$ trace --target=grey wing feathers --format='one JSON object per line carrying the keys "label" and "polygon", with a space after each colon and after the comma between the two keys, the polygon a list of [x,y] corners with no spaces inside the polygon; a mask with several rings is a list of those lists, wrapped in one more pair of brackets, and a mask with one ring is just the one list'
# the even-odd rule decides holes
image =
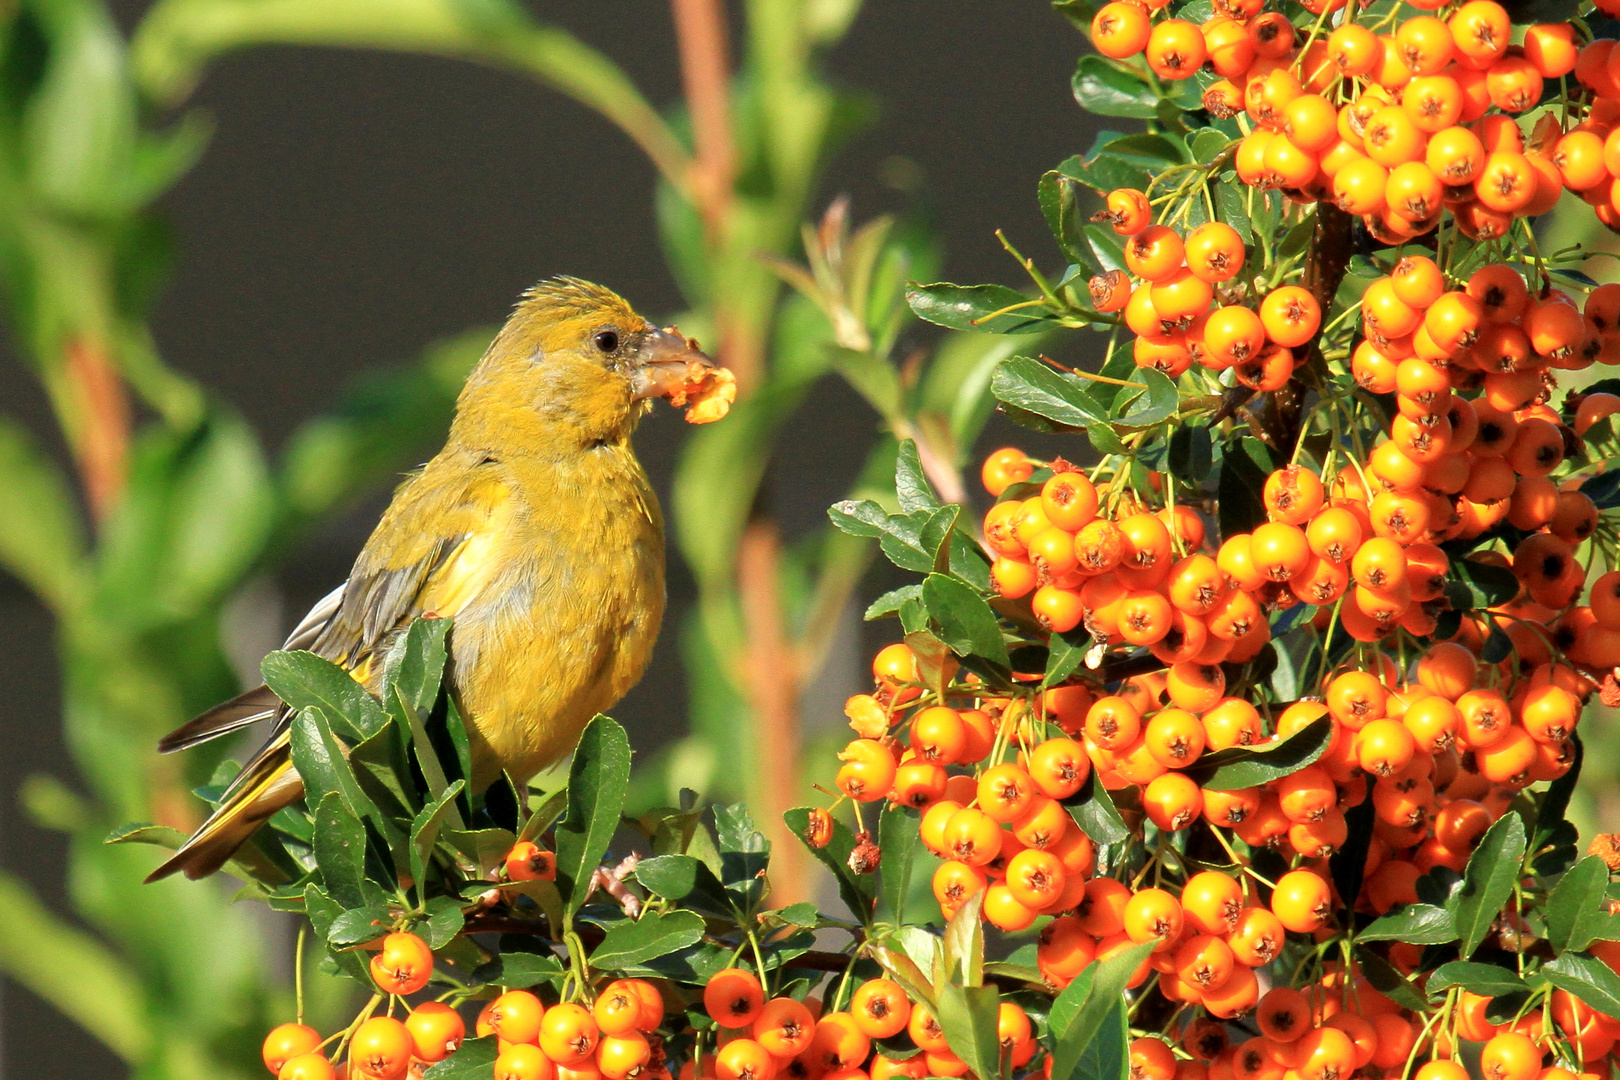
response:
{"label": "grey wing feathers", "polygon": [[270,718],[281,704],[272,691],[261,685],[211,709],[169,733],[160,740],[158,748],[161,753],[173,753],[250,726],[258,721]]}
{"label": "grey wing feathers", "polygon": [[418,599],[427,581],[464,540],[465,535],[437,538],[423,559],[403,567],[370,571],[364,568],[364,557],[352,573],[339,606],[310,647],[315,653],[344,662],[354,660],[385,645],[388,639],[419,613]]}
{"label": "grey wing feathers", "polygon": [[346,581],[319,600],[291,632],[283,645],[284,650],[309,650],[341,605],[348,585]]}

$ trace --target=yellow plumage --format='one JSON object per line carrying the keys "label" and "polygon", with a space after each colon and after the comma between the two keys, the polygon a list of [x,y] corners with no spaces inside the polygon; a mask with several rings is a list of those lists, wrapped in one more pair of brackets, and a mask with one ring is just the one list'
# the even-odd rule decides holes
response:
{"label": "yellow plumage", "polygon": [[[288,641],[341,664],[371,690],[380,676],[378,658],[414,618],[426,614],[452,618],[450,686],[470,730],[475,790],[508,771],[519,783],[568,754],[591,716],[612,706],[638,680],[650,656],[664,607],[663,523],[654,493],[629,443],[650,398],[678,393],[696,369],[709,363],[691,342],[648,324],[608,289],[560,278],[531,289],[466,381],[445,448],[398,489],[341,590],[318,605]],[[275,712],[278,729],[232,785],[219,809],[152,878],[183,870],[192,878],[211,873],[270,815],[303,795],[288,753],[286,711],[261,687],[194,720],[165,739],[163,750],[181,749]]]}

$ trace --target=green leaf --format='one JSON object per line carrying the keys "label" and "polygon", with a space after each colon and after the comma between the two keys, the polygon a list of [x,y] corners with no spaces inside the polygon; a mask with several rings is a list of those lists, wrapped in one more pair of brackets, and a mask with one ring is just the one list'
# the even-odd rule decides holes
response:
{"label": "green leaf", "polygon": [[327,893],[346,910],[365,907],[364,870],[366,839],[363,827],[337,791],[328,790],[320,800],[315,817],[314,852]]}
{"label": "green leaf", "polygon": [[1569,801],[1580,775],[1584,761],[1584,746],[1578,732],[1570,736],[1574,752],[1574,759],[1569,769],[1561,776],[1553,781],[1539,798],[1537,803],[1536,822],[1531,850],[1539,851],[1549,844],[1559,826],[1565,824]]}
{"label": "green leaf", "polygon": [[898,926],[907,923],[907,901],[911,893],[915,868],[923,848],[915,816],[900,807],[882,809],[879,820],[878,841],[883,854],[879,870],[878,906],[875,917],[880,922]]}
{"label": "green leaf", "polygon": [[865,621],[871,621],[885,616],[897,614],[901,606],[909,600],[921,600],[922,588],[920,584],[915,583],[885,592],[867,607],[863,617]]}
{"label": "green leaf", "polygon": [[1431,904],[1413,903],[1402,906],[1375,920],[1356,935],[1359,941],[1395,940],[1424,945],[1449,943],[1458,940],[1458,931],[1451,911]]}
{"label": "green leaf", "polygon": [[1207,426],[1184,424],[1176,428],[1169,440],[1167,463],[1171,474],[1182,483],[1196,483],[1207,478],[1212,470],[1212,440]]}
{"label": "green leaf", "polygon": [[329,725],[323,708],[306,709],[293,719],[289,737],[293,762],[304,782],[306,791],[340,795],[352,817],[369,819],[381,829],[391,833],[393,828],[362,790]]}
{"label": "green leaf", "polygon": [[76,510],[77,502],[65,477],[24,428],[7,418],[0,418],[0,564],[58,612],[82,598],[85,580],[83,527]]}
{"label": "green leaf", "polygon": [[1083,662],[1086,654],[1095,644],[1089,633],[1080,626],[1073,630],[1059,634],[1051,634],[1048,644],[1048,659],[1042,684],[1043,688],[1059,684],[1071,675]]}
{"label": "green leaf", "polygon": [[935,972],[935,984],[951,982],[970,987],[980,986],[983,982],[984,952],[984,938],[982,912],[984,890],[980,890],[962,904],[947,925],[942,938],[941,970]]}
{"label": "green leaf", "polygon": [[1158,95],[1138,76],[1118,65],[1092,53],[1081,57],[1077,70],[1071,81],[1074,96],[1085,110],[1096,115],[1145,119],[1154,119]]}
{"label": "green leaf", "polygon": [[1124,254],[1123,238],[1109,228],[1099,225],[1085,225],[1083,232],[1087,244],[1099,267],[1104,271],[1117,270],[1129,270]]}
{"label": "green leaf", "polygon": [[423,1075],[423,1080],[488,1080],[492,1075],[492,1067],[498,1055],[496,1036],[490,1035],[464,1041],[455,1053],[428,1068]]}
{"label": "green leaf", "polygon": [[437,950],[443,948],[460,933],[466,923],[460,902],[455,897],[439,896],[429,901],[425,909],[428,915],[422,935],[430,949]]}
{"label": "green leaf", "polygon": [[[475,979],[480,982],[512,989],[527,989],[560,977],[565,972],[561,962],[550,953],[533,953],[508,950],[497,956],[495,960],[477,967],[473,973]],[[481,1075],[487,1080],[488,1072]]]}
{"label": "green leaf", "polygon": [[882,551],[895,565],[914,572],[927,573],[935,569],[941,549],[949,540],[961,508],[952,503],[931,511],[921,510],[907,514],[890,515],[874,502],[867,500],[846,500],[829,507],[828,515],[835,527],[850,535],[879,538]]}
{"label": "green leaf", "polygon": [[570,768],[568,812],[556,829],[557,885],[565,905],[565,917],[568,921],[584,902],[593,875],[601,861],[618,826],[629,781],[631,750],[622,726],[600,714],[592,720],[581,737]]}
{"label": "green leaf", "polygon": [[751,916],[764,894],[764,874],[769,863],[770,844],[763,834],[757,830],[745,805],[740,803],[727,806],[717,806],[714,810],[717,843],[721,856],[722,873],[721,879],[728,892],[735,897],[743,914]]}
{"label": "green leaf", "polygon": [[1041,333],[1058,325],[1057,320],[1045,309],[1043,299],[1032,299],[1006,286],[993,284],[965,286],[948,283],[919,284],[911,283],[905,296],[913,312],[926,321],[955,330],[1002,334]]}
{"label": "green leaf", "polygon": [[1208,790],[1233,791],[1256,787],[1296,772],[1319,759],[1333,739],[1333,723],[1331,717],[1323,716],[1287,738],[1250,747],[1232,747],[1202,756],[1184,772]]}
{"label": "green leaf", "polygon": [[841,898],[856,920],[868,926],[873,918],[874,904],[874,883],[871,875],[856,875],[849,869],[848,860],[854,849],[854,835],[844,823],[835,819],[832,838],[827,845],[819,849],[810,846],[805,838],[811,812],[809,808],[793,808],[784,813],[784,820],[791,832],[802,840],[813,856],[835,874]]}
{"label": "green leaf", "polygon": [[1596,938],[1610,939],[1620,928],[1620,918],[1607,911],[1610,870],[1600,857],[1588,855],[1567,872],[1550,894],[1546,908],[1547,940],[1557,952],[1582,951]]}
{"label": "green leaf", "polygon": [[390,932],[393,918],[385,905],[368,905],[345,911],[330,923],[325,935],[327,942],[338,947],[346,947],[364,944],[381,938]]}
{"label": "green leaf", "polygon": [[963,987],[952,983],[946,983],[935,987],[935,1008],[938,1022],[951,1050],[978,1077],[999,1077],[1000,1044],[997,1036],[1000,994],[994,986]]}
{"label": "green leaf", "polygon": [[1539,973],[1547,982],[1572,994],[1597,1011],[1612,1016],[1620,1015],[1620,977],[1602,961],[1586,953],[1566,952],[1540,968]]}
{"label": "green leaf", "polygon": [[1099,844],[1118,843],[1128,838],[1131,832],[1119,814],[1108,791],[1096,778],[1096,771],[1092,770],[1080,789],[1072,796],[1062,801],[1074,821],[1090,839]]}
{"label": "green leaf", "polygon": [[1121,1080],[1112,1073],[1080,1074],[1077,1067],[1094,1039],[1114,1039],[1113,1027],[1123,1022],[1124,994],[1125,985],[1151,952],[1153,942],[1133,946],[1107,959],[1092,963],[1054,999],[1048,1017],[1048,1026],[1054,1041],[1051,1080]]}
{"label": "green leaf", "polygon": [[410,706],[422,717],[429,715],[437,701],[448,657],[446,638],[453,620],[441,618],[418,618],[412,622],[406,634],[393,677],[393,683],[405,703]]}
{"label": "green leaf", "polygon": [[705,924],[701,916],[691,911],[678,910],[662,913],[647,911],[638,919],[616,923],[608,929],[601,942],[589,956],[591,966],[600,971],[613,971],[682,949],[697,942],[703,935]]}
{"label": "green leaf", "polygon": [[992,394],[998,401],[1044,418],[1064,427],[1081,430],[1093,425],[1107,427],[1108,419],[1097,407],[1078,378],[1057,372],[1039,361],[1025,357],[1012,357],[998,366],[992,378]]}
{"label": "green leaf", "polygon": [[343,668],[322,657],[308,651],[277,651],[267,655],[259,666],[266,685],[292,709],[319,708],[334,729],[350,744],[363,741],[376,733],[387,723],[387,716],[380,703]]}
{"label": "green leaf", "polygon": [[1442,965],[1431,974],[1426,984],[1426,992],[1431,1002],[1440,1000],[1451,986],[1459,986],[1472,993],[1487,997],[1498,997],[1527,990],[1527,986],[1514,970],[1492,964],[1461,961],[1455,961]]}
{"label": "green leaf", "polygon": [[898,450],[895,481],[897,498],[902,512],[931,511],[940,507],[942,503],[927,478],[922,466],[916,442],[910,438],[901,442]]}
{"label": "green leaf", "polygon": [[1134,381],[1144,382],[1148,388],[1144,391],[1131,387],[1122,387],[1114,400],[1110,415],[1113,423],[1126,428],[1145,428],[1158,423],[1175,414],[1179,400],[1179,393],[1175,382],[1161,372],[1151,368],[1144,368],[1135,373]]}
{"label": "green leaf", "polygon": [[732,913],[731,901],[724,887],[708,866],[698,859],[686,854],[670,854],[640,860],[635,869],[636,880],[656,895],[728,918]]}
{"label": "green leaf", "polygon": [[1063,253],[1072,263],[1084,266],[1089,271],[1096,263],[1085,238],[1084,223],[1078,197],[1079,186],[1077,182],[1056,170],[1048,170],[1038,183],[1038,200],[1049,228]]}
{"label": "green leaf", "polygon": [[1463,886],[1453,908],[1458,937],[1460,959],[1467,960],[1483,940],[1508,899],[1519,876],[1527,842],[1524,820],[1516,811],[1510,811],[1496,821],[1485,834],[1469,859],[1464,874]]}
{"label": "green leaf", "polygon": [[[1104,194],[1118,188],[1133,188],[1146,191],[1154,177],[1171,167],[1187,163],[1184,150],[1168,136],[1161,134],[1120,135],[1112,131],[1099,132],[1090,156],[1072,176]],[[1067,172],[1073,159],[1059,166]]]}
{"label": "green leaf", "polygon": [[952,650],[963,656],[980,656],[1004,668],[1009,666],[1008,653],[998,620],[988,603],[972,588],[950,577],[937,573],[928,575],[923,584],[922,598],[930,616],[939,627],[939,636]]}
{"label": "green leaf", "polygon": [[455,798],[465,785],[458,779],[446,789],[440,797],[427,805],[416,815],[411,827],[412,871],[419,890],[425,887],[428,863],[432,849],[436,844],[447,816],[452,813]]}

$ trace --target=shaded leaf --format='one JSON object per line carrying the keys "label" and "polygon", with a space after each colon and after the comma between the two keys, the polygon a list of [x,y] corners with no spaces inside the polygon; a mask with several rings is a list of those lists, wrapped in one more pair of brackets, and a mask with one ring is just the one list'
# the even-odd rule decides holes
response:
{"label": "shaded leaf", "polygon": [[1154,119],[1158,96],[1141,78],[1100,56],[1088,54],[1080,58],[1077,70],[1071,81],[1074,96],[1084,109],[1096,115],[1149,119]]}
{"label": "shaded leaf", "polygon": [[1318,760],[1327,748],[1333,737],[1332,717],[1323,716],[1287,738],[1250,747],[1232,747],[1202,756],[1184,772],[1208,790],[1233,791],[1255,787],[1291,774]]}
{"label": "shaded leaf", "polygon": [[1195,484],[1208,477],[1213,467],[1212,442],[1208,426],[1185,424],[1176,428],[1169,439],[1167,462],[1171,474],[1183,483]]}
{"label": "shaded leaf", "polygon": [[[805,842],[814,857],[831,871],[837,880],[840,896],[856,920],[864,925],[870,923],[873,915],[874,891],[875,884],[871,875],[856,875],[849,869],[848,860],[854,849],[854,836],[846,824],[835,819],[832,838],[824,848],[814,848]],[[809,822],[810,808],[789,809],[784,815],[784,820],[792,833],[803,841]]]}
{"label": "shaded leaf", "polygon": [[1108,791],[1097,779],[1095,770],[1092,770],[1080,789],[1076,794],[1062,801],[1074,821],[1091,840],[1098,844],[1117,843],[1129,838],[1130,831],[1119,814]]}

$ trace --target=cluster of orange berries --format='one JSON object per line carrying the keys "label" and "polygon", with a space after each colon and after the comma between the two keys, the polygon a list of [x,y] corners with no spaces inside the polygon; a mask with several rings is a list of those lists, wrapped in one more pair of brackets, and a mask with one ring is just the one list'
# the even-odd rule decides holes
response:
{"label": "cluster of orange berries", "polygon": [[[1465,233],[1480,240],[1503,236],[1516,216],[1532,216],[1549,211],[1565,188],[1583,195],[1607,225],[1619,222],[1610,193],[1620,162],[1620,139],[1609,138],[1620,115],[1620,87],[1609,67],[1613,41],[1579,44],[1572,24],[1542,24],[1525,27],[1523,45],[1511,45],[1514,29],[1509,14],[1496,0],[1467,0],[1443,19],[1429,13],[1407,18],[1386,35],[1348,19],[1329,33],[1300,44],[1291,21],[1278,12],[1262,12],[1263,0],[1221,0],[1202,26],[1177,18],[1153,19],[1162,3],[1113,0],[1096,13],[1091,32],[1098,51],[1117,60],[1140,56],[1161,79],[1186,79],[1207,63],[1220,78],[1204,92],[1203,106],[1220,119],[1242,114],[1256,127],[1239,142],[1233,165],[1246,184],[1283,189],[1304,202],[1328,201],[1363,219],[1372,233],[1390,244],[1432,231],[1447,208]],[[1529,146],[1513,118],[1540,103],[1546,85],[1572,73],[1597,96],[1585,118],[1565,132],[1554,117],[1543,121]],[[1342,2],[1305,5],[1330,15]],[[1424,0],[1413,5],[1426,13],[1445,5]]]}
{"label": "cluster of orange berries", "polygon": [[1107,196],[1105,209],[1095,216],[1126,238],[1124,256],[1129,273],[1117,269],[1093,277],[1088,283],[1094,308],[1103,313],[1121,312],[1124,323],[1136,336],[1132,352],[1137,366],[1156,369],[1175,378],[1196,362],[1214,372],[1231,369],[1236,380],[1255,390],[1276,390],[1286,383],[1297,367],[1293,348],[1306,344],[1318,331],[1322,318],[1321,306],[1307,288],[1290,285],[1273,289],[1252,309],[1225,288],[1245,266],[1245,244],[1235,228],[1222,222],[1206,222],[1183,235],[1169,225],[1153,224],[1148,196],[1135,189],[1117,189]]}
{"label": "cluster of orange berries", "polygon": [[[721,1030],[714,1051],[682,1069],[681,1080],[697,1077],[736,1080],[884,1080],[963,1076],[970,1068],[950,1048],[934,1010],[925,1002],[912,1002],[901,985],[887,978],[868,979],[851,992],[847,1009],[824,1013],[819,998],[800,1000],[784,996],[767,999],[756,975],[743,969],[726,969],[710,977],[703,994],[705,1009]],[[1017,1070],[1033,1061],[1039,1047],[1030,1018],[1021,1006],[1005,1000],[999,1004],[998,1040]],[[887,1057],[873,1042],[907,1036],[920,1052],[904,1059]]]}
{"label": "cluster of orange berries", "polygon": [[[397,1080],[449,1056],[460,1046],[465,1035],[465,1023],[454,1009],[438,1001],[425,1001],[414,1007],[402,1022],[391,1015],[366,1016],[342,1036],[340,1047],[348,1056],[342,1064],[334,1064],[322,1049],[331,1041],[303,1023],[287,1023],[272,1029],[261,1048],[265,1066],[281,1080]],[[425,941],[412,933],[398,932],[386,935],[370,964],[371,974],[382,992],[402,996],[419,992],[427,985],[433,969],[433,955]]]}

